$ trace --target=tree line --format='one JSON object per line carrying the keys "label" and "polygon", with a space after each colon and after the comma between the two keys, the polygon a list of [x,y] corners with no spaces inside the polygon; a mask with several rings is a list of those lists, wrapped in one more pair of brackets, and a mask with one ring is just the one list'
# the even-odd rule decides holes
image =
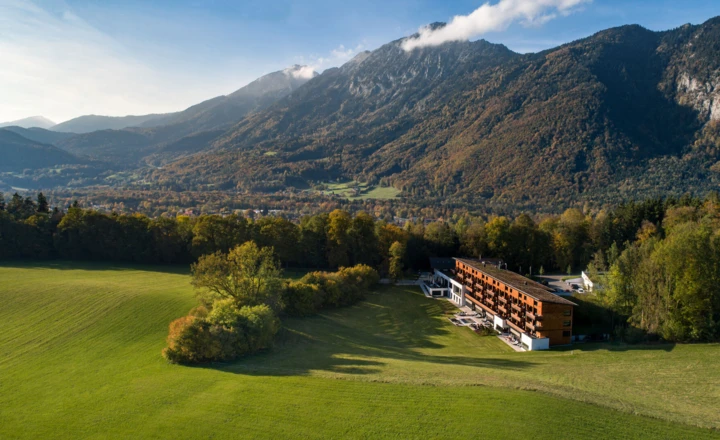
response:
{"label": "tree line", "polygon": [[487,218],[468,215],[456,216],[447,221],[409,221],[400,226],[363,212],[353,214],[336,208],[330,212],[304,216],[295,221],[279,216],[267,216],[257,219],[234,214],[225,216],[215,215],[164,217],[151,218],[140,214],[107,214],[73,205],[64,210],[50,210],[46,198],[40,193],[35,200],[15,194],[7,203],[0,193],[0,258],[60,258],[76,260],[117,261],[153,264],[189,264],[203,255],[228,251],[247,241],[253,241],[262,247],[271,247],[284,267],[328,269],[364,264],[375,268],[384,276],[400,277],[404,273],[428,268],[428,257],[488,257],[504,259],[508,269],[523,274],[534,275],[546,272],[569,272],[584,269],[598,251],[617,255],[634,240],[638,230],[645,223],[661,225],[667,210],[676,207],[696,207],[702,205],[702,200],[685,197],[681,199],[655,199],[621,205],[612,210],[586,213],[573,208],[561,214],[538,217],[522,214],[516,217],[494,216]]}
{"label": "tree line", "polygon": [[[720,301],[716,284],[720,263],[718,255],[720,203],[713,192],[703,199],[689,197],[658,199],[626,203],[612,209],[588,213],[572,208],[559,215],[504,217],[455,216],[448,221],[410,222],[400,226],[361,212],[354,215],[342,210],[305,216],[295,222],[277,215],[254,219],[236,215],[222,216],[215,215],[150,218],[139,214],[105,214],[73,205],[65,210],[51,209],[42,193],[35,199],[13,195],[7,202],[0,194],[0,258],[49,258],[167,264],[192,263],[205,254],[225,253],[248,241],[273,250],[273,255],[283,266],[330,270],[362,264],[374,268],[384,277],[399,278],[410,272],[429,268],[429,257],[488,257],[504,259],[508,269],[525,275],[578,272],[587,268],[604,286],[590,299],[612,314],[608,317],[620,338],[633,339],[633,332],[654,335],[669,340],[716,340],[720,335]],[[291,286],[300,296],[310,294],[307,286]],[[296,304],[299,315],[310,305]]]}
{"label": "tree line", "polygon": [[648,337],[680,342],[713,341],[720,339],[720,234],[720,202],[716,196],[710,196],[702,204],[671,207],[665,211],[662,221],[658,223],[644,222],[638,230],[634,241],[628,244],[622,252],[597,252],[589,266],[589,273],[601,284],[595,291],[594,300],[610,311],[612,320],[616,325],[616,336],[628,341],[644,340]]}

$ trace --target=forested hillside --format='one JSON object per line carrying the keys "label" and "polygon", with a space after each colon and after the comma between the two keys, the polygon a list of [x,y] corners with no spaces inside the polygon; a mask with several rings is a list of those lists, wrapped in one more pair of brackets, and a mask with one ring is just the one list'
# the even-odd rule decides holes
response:
{"label": "forested hillside", "polygon": [[17,126],[9,126],[7,127],[3,127],[3,130],[11,131],[27,139],[41,143],[54,145],[65,139],[67,139],[76,135],[75,133],[58,132],[46,129],[36,127],[30,128],[25,128]]}
{"label": "forested hillside", "polygon": [[25,169],[36,169],[52,167],[59,165],[84,163],[83,161],[75,156],[54,146],[37,142],[23,137],[13,131],[6,129],[0,129],[0,172],[14,171],[21,172]]}
{"label": "forested hillside", "polygon": [[151,172],[149,177],[160,184],[198,189],[205,185],[256,190],[273,190],[290,186],[300,187],[330,178],[344,178],[392,185],[418,200],[484,204],[489,207],[511,205],[533,209],[580,200],[615,202],[622,198],[663,193],[703,192],[718,185],[714,164],[718,161],[720,107],[717,86],[720,73],[720,19],[713,19],[700,26],[688,26],[665,32],[653,32],[638,26],[623,26],[538,54],[520,55],[485,41],[452,43],[405,52],[397,41],[360,55],[339,69],[330,69],[272,107],[246,118],[211,145],[212,150]]}
{"label": "forested hillside", "polygon": [[161,120],[173,114],[151,114],[149,115],[142,115],[136,116],[132,115],[117,117],[97,115],[86,115],[74,118],[51,127],[53,131],[61,132],[80,133],[88,133],[101,130],[118,130],[129,127],[138,126]]}

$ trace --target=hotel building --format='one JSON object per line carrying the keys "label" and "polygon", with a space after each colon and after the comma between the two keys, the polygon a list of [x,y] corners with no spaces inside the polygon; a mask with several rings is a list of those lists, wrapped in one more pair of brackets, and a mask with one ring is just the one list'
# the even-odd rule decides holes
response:
{"label": "hotel building", "polygon": [[492,321],[496,330],[511,333],[520,339],[524,347],[529,350],[547,349],[551,346],[571,344],[572,337],[573,309],[576,304],[555,294],[550,288],[513,272],[501,269],[492,264],[477,260],[454,258],[454,267],[434,267],[433,283],[423,285],[423,290],[429,295],[446,297],[459,307],[467,306],[479,312]]}

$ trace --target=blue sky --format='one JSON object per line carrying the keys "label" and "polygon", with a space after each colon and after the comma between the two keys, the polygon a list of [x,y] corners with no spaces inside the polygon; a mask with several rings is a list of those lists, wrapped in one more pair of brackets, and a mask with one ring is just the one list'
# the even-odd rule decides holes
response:
{"label": "blue sky", "polygon": [[[317,0],[299,1],[279,0],[215,1],[183,0],[107,0],[99,1],[77,0],[0,0],[0,50],[5,60],[0,66],[1,121],[41,114],[58,122],[84,114],[126,115],[178,110],[213,96],[229,93],[261,75],[295,64],[309,64],[319,70],[342,64],[360,50],[373,49],[387,42],[416,32],[422,25],[435,21],[450,21],[455,15],[469,15],[486,2],[463,0],[365,0],[361,2]],[[566,10],[559,7],[543,10],[538,19],[530,21],[511,17],[500,27],[475,27],[456,38],[484,38],[520,52],[537,51],[580,38],[609,27],[637,23],[654,30],[663,30],[689,23],[698,24],[720,13],[720,1],[712,0],[536,0],[541,3],[572,4]],[[508,3],[532,4],[535,0],[501,0]]]}

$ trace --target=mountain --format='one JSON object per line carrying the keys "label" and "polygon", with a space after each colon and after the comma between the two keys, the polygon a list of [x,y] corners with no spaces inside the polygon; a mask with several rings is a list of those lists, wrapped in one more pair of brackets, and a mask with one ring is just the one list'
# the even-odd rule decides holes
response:
{"label": "mountain", "polygon": [[101,130],[118,130],[130,127],[139,126],[145,124],[150,124],[154,121],[159,121],[171,115],[169,114],[149,114],[149,115],[114,117],[109,116],[89,115],[81,116],[47,128],[52,128],[52,131],[78,133],[88,133]]}
{"label": "mountain", "polygon": [[191,133],[213,129],[237,122],[248,114],[266,108],[281,98],[290,94],[318,74],[306,66],[294,65],[292,67],[265,75],[259,78],[229,95],[216,97],[165,118],[159,123],[154,122],[141,124],[146,127],[163,126],[184,124],[184,132]]}
{"label": "mountain", "polygon": [[10,126],[2,128],[14,132],[27,139],[41,143],[54,145],[63,140],[67,139],[76,135],[76,133],[71,133],[57,132],[45,129],[35,127],[31,128],[24,128],[16,126]]}
{"label": "mountain", "polygon": [[290,94],[318,74],[305,66],[296,65],[290,68],[268,74],[254,81],[229,95],[216,97],[174,114],[162,115],[138,125],[144,127],[128,127],[121,130],[102,130],[83,134],[58,143],[61,147],[75,154],[84,155],[102,160],[128,165],[147,157],[159,162],[175,157],[196,152],[206,147],[217,137],[248,114],[267,108],[278,100]]}
{"label": "mountain", "polygon": [[37,169],[53,167],[58,165],[77,164],[85,162],[71,154],[51,145],[41,143],[27,139],[12,131],[7,129],[0,129],[0,156],[2,159],[0,162],[0,172],[13,172],[17,173],[21,172],[25,169]]}
{"label": "mountain", "polygon": [[42,116],[34,116],[26,118],[9,122],[0,123],[0,127],[16,126],[24,128],[31,128],[36,127],[40,128],[47,129],[55,125],[54,122]]}
{"label": "mountain", "polygon": [[704,191],[717,186],[720,156],[720,17],[698,26],[687,25],[670,31],[653,32],[636,25],[613,28],[542,53],[521,55],[486,41],[456,42],[404,52],[401,39],[362,54],[341,67],[327,71],[267,109],[248,116],[199,153],[150,172],[146,177],[162,185],[184,183],[184,188],[214,187],[271,190],[292,186],[300,187],[329,179],[349,179],[392,185],[418,200],[479,206],[551,209],[575,201],[605,202],[663,194]]}
{"label": "mountain", "polygon": [[152,140],[144,134],[130,129],[123,130],[101,130],[74,136],[60,141],[57,145],[64,150],[78,156],[83,156],[106,162],[129,165],[137,161],[146,155]]}

